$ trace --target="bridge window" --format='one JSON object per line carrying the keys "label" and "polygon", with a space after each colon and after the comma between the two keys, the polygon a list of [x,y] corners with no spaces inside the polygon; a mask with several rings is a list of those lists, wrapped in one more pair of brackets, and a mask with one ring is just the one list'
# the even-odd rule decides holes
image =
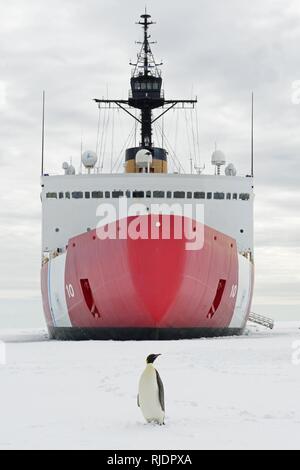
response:
{"label": "bridge window", "polygon": [[83,192],[72,192],[72,198],[75,199],[82,199],[83,197]]}
{"label": "bridge window", "polygon": [[250,198],[250,194],[246,193],[242,193],[239,195],[239,199],[242,200],[249,200]]}
{"label": "bridge window", "polygon": [[49,192],[46,194],[46,198],[51,198],[49,199],[53,198],[51,199],[57,199],[57,193],[55,192]]}
{"label": "bridge window", "polygon": [[105,198],[110,198],[110,191],[105,191]]}
{"label": "bridge window", "polygon": [[192,197],[192,192],[189,191],[189,193],[188,191],[186,195],[187,199],[191,199]]}
{"label": "bridge window", "polygon": [[144,82],[142,83],[141,84],[141,90],[146,90],[146,83]]}
{"label": "bridge window", "polygon": [[174,194],[174,198],[185,198],[185,192],[183,191],[175,191]]}
{"label": "bridge window", "polygon": [[131,197],[131,193],[128,189],[125,194],[127,198],[130,198]]}
{"label": "bridge window", "polygon": [[141,85],[140,82],[136,82],[135,85],[135,90],[140,90],[141,89]]}
{"label": "bridge window", "polygon": [[158,90],[159,88],[159,83],[158,82],[154,82],[153,84],[153,88],[154,90]]}
{"label": "bridge window", "polygon": [[132,193],[132,197],[135,198],[144,198],[144,191],[133,191]]}
{"label": "bridge window", "polygon": [[214,195],[214,199],[216,199],[221,200],[225,198],[225,194],[222,192],[215,192]]}
{"label": "bridge window", "polygon": [[68,199],[70,199],[70,192],[66,192],[65,194],[65,198]]}
{"label": "bridge window", "polygon": [[212,192],[207,192],[207,199],[212,199]]}
{"label": "bridge window", "polygon": [[205,199],[205,192],[194,192],[194,198],[197,199]]}
{"label": "bridge window", "polygon": [[119,198],[124,196],[124,192],[122,191],[113,191],[112,194],[112,198]]}
{"label": "bridge window", "polygon": [[172,198],[172,192],[171,191],[167,191],[167,195],[166,193],[168,199]]}
{"label": "bridge window", "polygon": [[231,193],[227,193],[226,198],[227,200],[231,200]]}
{"label": "bridge window", "polygon": [[59,192],[59,199],[63,199],[64,197],[64,193],[63,192]]}
{"label": "bridge window", "polygon": [[237,200],[237,193],[233,193],[233,199],[236,200]]}
{"label": "bridge window", "polygon": [[103,192],[101,191],[93,191],[92,194],[92,198],[96,199],[103,198]]}
{"label": "bridge window", "polygon": [[165,192],[163,191],[154,191],[153,193],[153,197],[156,198],[164,198],[165,196]]}
{"label": "bridge window", "polygon": [[151,198],[151,191],[146,191],[146,198]]}
{"label": "bridge window", "polygon": [[90,192],[85,192],[85,197],[86,199],[90,199]]}

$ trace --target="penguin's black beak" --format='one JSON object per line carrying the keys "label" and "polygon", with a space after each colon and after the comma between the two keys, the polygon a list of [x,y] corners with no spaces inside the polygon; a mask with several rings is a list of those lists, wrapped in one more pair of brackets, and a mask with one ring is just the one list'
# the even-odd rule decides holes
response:
{"label": "penguin's black beak", "polygon": [[162,355],[161,353],[153,355],[155,356],[155,357],[153,361],[154,362],[158,357]]}

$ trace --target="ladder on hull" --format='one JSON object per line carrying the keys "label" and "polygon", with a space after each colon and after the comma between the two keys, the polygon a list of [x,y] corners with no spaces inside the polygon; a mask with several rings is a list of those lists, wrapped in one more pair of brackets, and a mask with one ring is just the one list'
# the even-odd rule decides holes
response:
{"label": "ladder on hull", "polygon": [[258,324],[267,328],[272,329],[273,329],[275,324],[274,320],[268,317],[251,312],[248,320],[249,321],[253,323]]}

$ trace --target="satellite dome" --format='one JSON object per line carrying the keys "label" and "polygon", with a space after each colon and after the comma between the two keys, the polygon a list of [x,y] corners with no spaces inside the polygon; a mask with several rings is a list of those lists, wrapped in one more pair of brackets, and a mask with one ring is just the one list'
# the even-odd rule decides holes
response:
{"label": "satellite dome", "polygon": [[146,149],[140,149],[136,154],[135,161],[136,159],[136,165],[141,168],[147,168],[152,162],[152,155],[150,151]]}
{"label": "satellite dome", "polygon": [[62,167],[63,171],[64,169],[65,171],[69,169],[69,163],[67,162],[63,162]]}
{"label": "satellite dome", "polygon": [[228,176],[236,176],[237,172],[236,168],[235,167],[232,163],[231,163],[227,165],[225,169],[225,175]]}
{"label": "satellite dome", "polygon": [[215,174],[219,176],[221,171],[221,166],[226,164],[226,159],[225,155],[222,151],[218,150],[215,150],[212,155],[211,159],[212,165],[215,165],[216,169],[216,170]]}
{"label": "satellite dome", "polygon": [[85,151],[83,154],[81,159],[84,166],[88,169],[94,168],[98,160],[97,154],[95,152],[91,151]]}
{"label": "satellite dome", "polygon": [[225,155],[222,151],[218,150],[215,150],[212,155],[211,160],[212,164],[215,165],[222,165],[226,164],[226,159]]}

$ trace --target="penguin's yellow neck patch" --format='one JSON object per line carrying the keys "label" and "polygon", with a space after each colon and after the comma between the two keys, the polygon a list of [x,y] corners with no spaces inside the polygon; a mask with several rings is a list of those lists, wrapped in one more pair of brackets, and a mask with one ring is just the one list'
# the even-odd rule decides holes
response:
{"label": "penguin's yellow neck patch", "polygon": [[154,368],[154,367],[153,363],[146,363],[147,368],[150,368],[148,369],[153,368]]}

